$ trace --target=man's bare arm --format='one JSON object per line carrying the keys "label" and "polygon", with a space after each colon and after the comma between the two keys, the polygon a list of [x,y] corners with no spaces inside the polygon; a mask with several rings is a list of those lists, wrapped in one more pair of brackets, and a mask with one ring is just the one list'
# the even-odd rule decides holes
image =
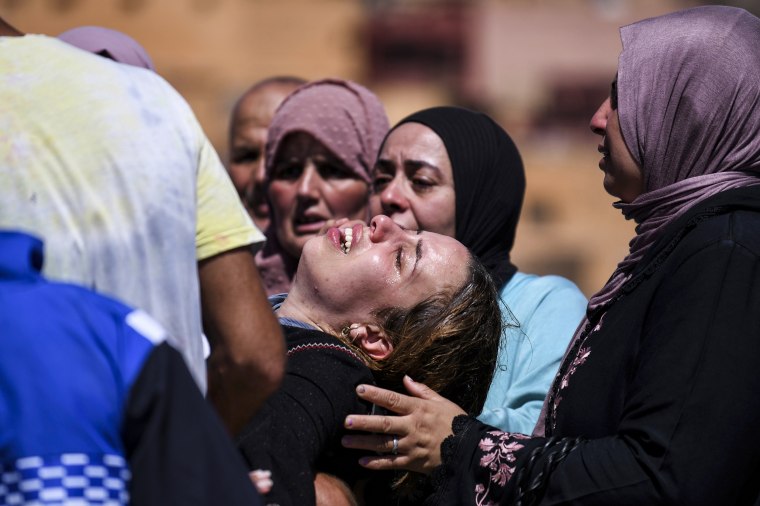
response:
{"label": "man's bare arm", "polygon": [[252,253],[246,248],[238,248],[199,262],[199,271],[204,330],[211,344],[211,355],[208,361],[208,397],[232,435],[236,434],[258,409],[264,401],[279,385],[283,375],[285,360],[285,347],[281,328],[268,302]]}

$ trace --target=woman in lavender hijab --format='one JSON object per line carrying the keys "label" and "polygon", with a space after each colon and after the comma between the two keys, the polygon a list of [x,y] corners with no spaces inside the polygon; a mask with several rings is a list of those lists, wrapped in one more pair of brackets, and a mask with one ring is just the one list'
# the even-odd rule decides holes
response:
{"label": "woman in lavender hijab", "polygon": [[289,291],[304,244],[328,225],[341,218],[368,220],[368,206],[370,171],[381,142],[389,127],[384,108],[378,97],[358,83],[336,79],[326,79],[309,83],[297,89],[284,100],[275,113],[269,128],[266,149],[266,191],[271,211],[271,223],[266,231],[267,245],[255,256],[268,296]]}
{"label": "woman in lavender hijab", "polygon": [[[398,438],[397,455],[367,457],[362,464],[373,469],[401,468],[436,474],[440,485],[430,504],[568,504],[599,505],[686,504],[691,505],[760,504],[760,446],[756,441],[760,410],[760,255],[760,19],[737,7],[702,6],[638,22],[620,29],[623,47],[611,95],[592,117],[591,128],[604,139],[599,146],[605,189],[621,200],[614,205],[638,225],[628,254],[602,289],[590,299],[586,319],[575,334],[545,403],[542,421],[533,436],[502,432],[463,415],[457,406],[416,383],[406,380],[413,397],[387,393],[370,386],[359,386],[360,396],[404,415],[396,417],[350,416],[345,425],[355,429],[389,433]],[[346,446],[381,451],[388,436],[350,436]]]}

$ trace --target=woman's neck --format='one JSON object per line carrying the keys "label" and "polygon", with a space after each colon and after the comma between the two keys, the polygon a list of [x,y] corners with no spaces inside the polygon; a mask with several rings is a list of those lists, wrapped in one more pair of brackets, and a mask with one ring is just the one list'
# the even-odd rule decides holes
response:
{"label": "woman's neck", "polygon": [[323,319],[318,316],[319,312],[316,308],[302,300],[296,292],[291,292],[276,311],[276,315],[281,318],[290,318],[310,325],[328,334],[337,335],[336,331],[329,326]]}

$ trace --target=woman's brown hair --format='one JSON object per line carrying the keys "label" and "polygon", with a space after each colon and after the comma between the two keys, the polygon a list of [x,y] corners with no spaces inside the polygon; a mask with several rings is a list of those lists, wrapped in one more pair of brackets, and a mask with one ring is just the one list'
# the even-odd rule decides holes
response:
{"label": "woman's brown hair", "polygon": [[409,308],[390,307],[377,311],[374,317],[394,347],[392,353],[382,361],[373,359],[344,336],[338,336],[361,355],[372,371],[379,386],[401,392],[405,391],[402,381],[404,374],[419,382],[424,383],[439,394],[456,403],[474,417],[482,410],[495,368],[503,322],[497,291],[491,277],[481,262],[471,255],[469,260],[467,281],[459,289],[435,294]]}
{"label": "woman's brown hair", "polygon": [[[434,295],[408,309],[392,307],[376,312],[378,324],[393,344],[393,352],[385,360],[375,361],[362,352],[379,386],[401,392],[405,391],[402,382],[404,374],[424,384],[461,407],[471,416],[477,416],[483,408],[495,369],[503,323],[497,291],[492,279],[484,266],[474,257],[470,255],[468,280],[459,289]],[[398,474],[393,487],[407,505],[419,501],[429,484],[426,476],[405,472]]]}
{"label": "woman's brown hair", "polygon": [[495,368],[502,326],[502,322],[496,289],[487,271],[479,261],[471,256],[469,264],[469,278],[457,291],[433,295],[409,309],[391,307],[377,312],[378,323],[393,345],[393,352],[386,360],[369,362],[379,386],[403,392],[402,376],[408,375],[414,380],[425,384],[436,392],[461,406],[469,414],[475,416],[482,410]]}

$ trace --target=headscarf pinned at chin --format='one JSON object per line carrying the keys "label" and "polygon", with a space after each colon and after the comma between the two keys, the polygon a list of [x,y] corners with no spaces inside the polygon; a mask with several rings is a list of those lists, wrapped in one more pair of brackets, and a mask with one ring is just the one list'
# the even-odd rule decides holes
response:
{"label": "headscarf pinned at chin", "polygon": [[147,52],[137,41],[125,34],[115,30],[96,26],[82,26],[64,32],[57,36],[60,40],[79,48],[111,59],[118,62],[147,69],[155,72],[154,64]]}
{"label": "headscarf pinned at chin", "polygon": [[525,191],[525,175],[521,157],[512,139],[495,121],[485,114],[458,107],[435,107],[414,113],[400,121],[394,128],[406,123],[413,122],[423,124],[435,132],[443,141],[452,167],[455,190],[456,238],[483,262],[499,288],[505,285],[517,270],[510,260],[510,252],[513,245]]}
{"label": "headscarf pinned at chin", "polygon": [[642,169],[645,192],[630,203],[615,203],[626,217],[637,222],[637,234],[631,242],[629,255],[620,263],[607,285],[591,299],[589,306],[592,310],[612,300],[650,247],[662,235],[662,229],[700,201],[728,189],[760,184],[760,26],[760,19],[739,8],[720,6],[703,6],[649,19],[623,27],[621,31],[623,50],[620,56],[617,83],[619,116],[622,134],[633,157]]}
{"label": "headscarf pinned at chin", "polygon": [[291,134],[301,132],[308,134],[317,140],[342,161],[356,176],[369,184],[371,180],[370,173],[382,141],[389,128],[389,123],[383,106],[378,97],[366,88],[354,82],[335,79],[326,79],[309,83],[299,88],[286,98],[277,110],[269,127],[266,151],[266,165],[267,179],[271,176],[284,140]]}
{"label": "headscarf pinned at chin", "polygon": [[[361,180],[370,183],[370,172],[384,137],[389,128],[389,123],[383,106],[378,97],[364,87],[353,82],[336,79],[327,79],[309,83],[299,88],[286,98],[276,111],[269,128],[266,149],[266,178],[270,181],[283,142],[290,134],[301,132],[311,135],[337,157]],[[298,262],[298,258],[291,258],[279,244],[275,228],[277,224],[273,220],[266,232],[267,245],[255,256],[268,296],[289,291]]]}

